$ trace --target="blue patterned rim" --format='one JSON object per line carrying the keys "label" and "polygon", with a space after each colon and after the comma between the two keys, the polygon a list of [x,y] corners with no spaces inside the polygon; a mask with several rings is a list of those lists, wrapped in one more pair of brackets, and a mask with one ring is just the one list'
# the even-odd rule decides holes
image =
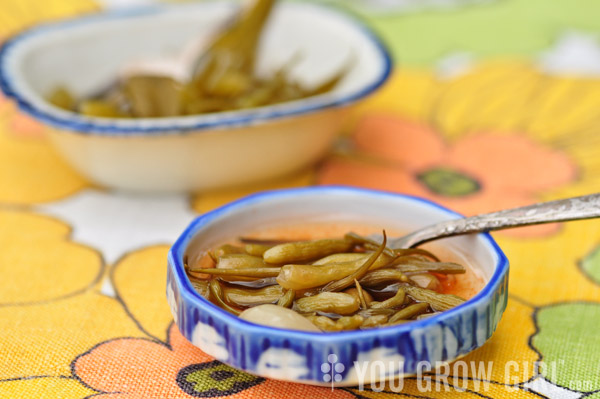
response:
{"label": "blue patterned rim", "polygon": [[[423,198],[387,192],[339,186],[320,186],[314,187],[268,191],[250,195],[200,216],[191,223],[174,244],[169,252],[169,262],[176,284],[184,289],[179,293],[184,300],[200,308],[210,316],[240,330],[272,336],[282,339],[299,340],[326,343],[331,342],[331,334],[316,333],[282,329],[255,324],[239,318],[213,304],[195,291],[186,275],[183,263],[183,256],[190,241],[198,231],[219,217],[232,211],[239,210],[252,204],[275,198],[298,197],[305,195],[347,193],[378,197],[400,197],[409,199],[443,211],[451,218],[463,217],[462,215]],[[339,332],[335,333],[336,342],[351,342],[361,339],[383,340],[416,329],[427,328],[471,310],[484,303],[506,282],[509,266],[508,260],[497,244],[489,234],[481,234],[498,259],[494,272],[487,284],[472,298],[456,307],[431,317],[409,323],[382,328]]]}
{"label": "blue patterned rim", "polygon": [[117,19],[151,15],[185,5],[145,7],[141,9],[107,13],[82,17],[58,23],[45,24],[29,29],[6,40],[0,48],[0,88],[5,95],[15,100],[20,109],[37,119],[52,126],[85,134],[117,135],[124,134],[149,134],[153,133],[168,134],[219,128],[242,126],[260,123],[282,118],[307,114],[326,109],[345,106],[369,95],[382,85],[390,75],[392,67],[392,60],[388,49],[372,30],[355,18],[329,6],[317,5],[321,11],[343,19],[355,26],[374,44],[383,61],[383,66],[377,79],[362,89],[341,98],[315,98],[305,101],[301,100],[296,103],[283,104],[259,108],[245,112],[224,112],[217,118],[204,118],[196,116],[190,116],[175,118],[147,118],[135,120],[122,121],[111,119],[102,120],[97,118],[90,118],[66,111],[53,112],[39,108],[21,95],[15,85],[10,69],[6,65],[13,49],[26,40],[53,31],[66,29],[83,24],[94,23]]}

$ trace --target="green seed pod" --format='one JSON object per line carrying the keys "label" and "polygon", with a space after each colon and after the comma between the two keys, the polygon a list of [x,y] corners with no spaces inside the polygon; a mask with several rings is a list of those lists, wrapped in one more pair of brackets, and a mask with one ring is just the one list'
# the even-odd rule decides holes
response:
{"label": "green seed pod", "polygon": [[348,262],[346,263],[334,263],[321,266],[305,265],[285,265],[281,267],[281,271],[277,278],[277,282],[285,288],[299,290],[307,289],[322,286],[334,280],[338,280],[352,273],[356,268],[355,262]]}
{"label": "green seed pod", "polygon": [[371,302],[371,308],[375,309],[382,308],[394,308],[402,306],[405,300],[406,296],[404,289],[400,287],[397,292],[394,296],[382,302]]}
{"label": "green seed pod", "polygon": [[263,256],[265,262],[275,264],[284,264],[307,261],[320,258],[329,255],[348,251],[353,245],[350,241],[339,239],[321,239],[323,240],[301,241],[277,245],[267,250]]}
{"label": "green seed pod", "polygon": [[352,295],[358,299],[362,309],[367,309],[370,305],[373,300],[372,296],[368,292],[364,291],[358,282],[356,282],[356,287],[352,287],[345,290],[342,292]]}
{"label": "green seed pod", "polygon": [[351,316],[343,316],[336,320],[332,320],[332,319],[325,316],[306,316],[310,321],[323,331],[333,332],[338,331],[350,330],[354,330],[358,328],[363,324],[364,320],[363,316],[357,315]]}
{"label": "green seed pod", "polygon": [[396,259],[393,263],[395,269],[407,273],[415,273],[432,272],[444,274],[461,274],[466,272],[466,268],[461,265],[450,262],[435,262],[419,260],[412,257],[401,257]]}
{"label": "green seed pod", "polygon": [[361,324],[360,328],[371,328],[375,327],[380,326],[387,323],[389,317],[386,315],[374,315],[365,319],[363,323]]}
{"label": "green seed pod", "polygon": [[[256,268],[234,269],[224,269],[210,268],[202,269],[202,273],[222,277],[228,276],[238,277],[259,278],[272,277],[276,277],[280,272],[280,268],[273,267],[271,268]],[[196,272],[188,271],[188,275],[189,274],[193,276]]]}
{"label": "green seed pod", "polygon": [[227,287],[223,287],[224,299],[228,302],[240,306],[247,307],[276,302],[283,294],[283,288],[277,285],[275,285],[257,289],[251,289]]}
{"label": "green seed pod", "polygon": [[387,269],[382,269],[370,271],[359,281],[363,286],[369,287],[373,287],[384,283],[407,282],[408,278],[403,272],[395,269]]}
{"label": "green seed pod", "polygon": [[294,290],[289,289],[280,297],[277,303],[278,306],[280,306],[288,308],[292,307],[293,304],[295,299],[296,294]]}
{"label": "green seed pod", "polygon": [[224,297],[223,289],[218,281],[214,279],[209,282],[209,286],[210,296],[215,302],[224,309],[236,315],[242,314],[240,313],[242,312],[232,307],[224,301],[223,297]]}
{"label": "green seed pod", "polygon": [[217,258],[216,268],[221,269],[233,269],[256,268],[264,268],[269,266],[265,263],[262,258],[245,254],[227,254],[221,256]]}
{"label": "green seed pod", "polygon": [[[344,238],[352,242],[356,245],[363,245],[366,249],[370,250],[375,251],[380,247],[381,243],[353,232],[348,232],[350,233],[345,234]],[[387,255],[394,258],[398,255],[392,249],[385,247],[384,251]]]}
{"label": "green seed pod", "polygon": [[321,289],[322,292],[331,292],[340,291],[348,287],[354,283],[354,281],[359,280],[368,272],[370,268],[382,254],[386,247],[387,239],[385,231],[383,231],[383,241],[377,250],[377,251],[371,254],[358,269],[351,274],[339,280],[330,282]]}
{"label": "green seed pod", "polygon": [[346,316],[339,318],[336,322],[336,326],[338,329],[338,331],[347,330],[351,330],[358,329],[363,323],[365,319],[359,315],[354,315],[352,316]]}
{"label": "green seed pod", "polygon": [[242,254],[244,253],[244,249],[240,247],[231,245],[229,244],[224,244],[219,247],[213,251],[210,252],[212,258],[215,260],[224,255],[235,254]]}
{"label": "green seed pod", "polygon": [[332,263],[336,264],[341,263],[355,262],[356,261],[364,260],[370,255],[363,253],[340,253],[336,254],[330,255],[316,261],[311,264],[316,265],[324,265]]}
{"label": "green seed pod", "polygon": [[267,250],[273,247],[271,246],[273,245],[255,244],[246,244],[244,248],[245,252],[250,255],[255,256],[262,257]]}
{"label": "green seed pod", "polygon": [[414,286],[406,286],[405,288],[407,295],[417,301],[430,303],[429,304],[434,311],[444,311],[457,306],[465,302],[465,300],[455,295],[443,294],[430,290]]}
{"label": "green seed pod", "polygon": [[306,316],[306,318],[322,331],[335,331],[335,327],[336,325],[335,321],[325,316],[309,315],[310,316]]}
{"label": "green seed pod", "polygon": [[422,302],[423,303],[418,303],[410,305],[399,311],[389,318],[389,323],[394,323],[401,320],[407,320],[419,314],[426,312],[430,304]]}
{"label": "green seed pod", "polygon": [[379,308],[375,309],[374,308],[370,308],[368,309],[363,309],[361,310],[357,313],[365,318],[370,318],[368,317],[375,316],[384,315],[389,317],[395,313],[396,313],[396,310],[392,309]]}
{"label": "green seed pod", "polygon": [[[284,265],[281,269],[281,273],[278,277],[278,283],[285,288],[300,290],[322,286],[336,280],[340,280],[350,275],[358,270],[374,254],[356,254],[361,256],[353,260],[340,263],[335,262],[318,265]],[[371,270],[385,266],[391,262],[392,258],[384,254],[379,255],[368,269]]]}
{"label": "green seed pod", "polygon": [[329,313],[335,313],[341,315],[348,315],[356,312],[359,308],[359,301],[354,296],[343,293],[325,292],[312,296],[297,299],[295,304],[296,310],[300,312],[305,313],[317,311]]}
{"label": "green seed pod", "polygon": [[210,297],[209,296],[209,282],[206,280],[197,280],[195,279],[190,281],[195,290],[202,296],[206,298]]}

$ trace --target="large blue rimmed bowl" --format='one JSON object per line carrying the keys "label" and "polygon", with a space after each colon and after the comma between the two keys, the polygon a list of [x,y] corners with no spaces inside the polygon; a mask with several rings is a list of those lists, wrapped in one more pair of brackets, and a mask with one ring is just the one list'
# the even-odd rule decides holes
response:
{"label": "large blue rimmed bowl", "polygon": [[[419,321],[385,328],[334,333],[312,333],[273,328],[246,322],[212,304],[195,292],[185,274],[183,261],[186,256],[191,264],[207,249],[241,234],[265,226],[277,226],[315,221],[343,221],[369,224],[390,229],[409,230],[461,216],[426,200],[402,195],[369,190],[343,187],[311,187],[259,193],[234,202],[201,216],[194,220],[172,247],[168,260],[167,297],[176,323],[184,336],[207,353],[234,367],[261,376],[311,384],[323,384],[325,380],[322,365],[329,363],[332,354],[344,366],[336,386],[351,386],[379,379],[417,373],[421,361],[433,366],[456,359],[483,345],[496,329],[507,303],[508,260],[489,234],[482,234],[451,238],[438,242],[446,249],[468,257],[470,262],[486,283],[483,289],[464,304],[438,315]],[[369,371],[380,360],[387,368],[382,376],[380,365],[376,374]]]}
{"label": "large blue rimmed bowl", "polygon": [[135,61],[178,56],[190,42],[213,34],[215,28],[232,16],[240,5],[237,1],[223,0],[156,6],[139,10],[108,13],[79,17],[68,21],[34,27],[5,41],[0,50],[0,87],[5,95],[14,99],[23,111],[50,127],[50,139],[70,164],[93,182],[114,188],[144,191],[189,191],[243,184],[292,172],[314,162],[327,152],[340,130],[349,107],[375,91],[387,80],[391,70],[391,56],[376,35],[360,22],[335,8],[303,2],[281,2],[276,6],[263,34],[257,60],[258,72],[268,76],[301,54],[301,58],[291,70],[292,78],[311,88],[334,75],[351,60],[348,73],[331,92],[305,99],[251,109],[179,117],[130,119],[87,117],[55,107],[44,99],[58,86],[64,86],[77,97],[85,98],[102,91],[114,83],[123,65]]}

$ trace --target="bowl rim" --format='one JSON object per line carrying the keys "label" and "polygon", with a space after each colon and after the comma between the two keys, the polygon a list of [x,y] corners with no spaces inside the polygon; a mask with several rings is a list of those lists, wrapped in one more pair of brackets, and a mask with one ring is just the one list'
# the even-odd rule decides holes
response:
{"label": "bowl rim", "polygon": [[243,110],[174,117],[125,119],[88,117],[52,106],[39,96],[45,106],[41,108],[25,97],[19,89],[11,67],[7,62],[10,58],[13,50],[26,41],[49,32],[58,31],[91,23],[99,24],[115,20],[148,16],[185,8],[198,8],[217,3],[234,3],[230,1],[215,0],[198,3],[188,4],[159,4],[128,9],[106,11],[95,14],[88,14],[57,22],[42,23],[14,35],[5,40],[0,47],[0,89],[6,97],[13,99],[22,111],[41,121],[57,128],[85,134],[112,135],[131,134],[173,134],[194,131],[200,132],[213,129],[254,125],[284,118],[304,115],[331,108],[337,108],[349,105],[371,94],[386,82],[391,73],[393,65],[391,53],[380,37],[369,27],[355,16],[333,5],[298,2],[283,2],[284,6],[311,8],[322,14],[343,20],[353,27],[373,44],[381,59],[382,65],[377,77],[366,85],[343,96],[336,97],[325,94],[283,103]]}
{"label": "bowl rim", "polygon": [[345,186],[327,185],[264,191],[246,196],[201,215],[194,219],[172,246],[168,254],[168,267],[172,270],[175,281],[179,288],[179,296],[190,305],[200,309],[232,328],[236,328],[251,333],[276,336],[280,338],[308,340],[327,344],[334,336],[336,340],[351,341],[357,339],[377,339],[417,330],[422,330],[473,309],[493,297],[509,270],[509,261],[499,246],[489,233],[479,233],[497,260],[493,274],[483,288],[474,296],[458,306],[434,316],[409,323],[374,329],[357,330],[325,333],[285,329],[257,324],[242,319],[215,305],[200,295],[193,287],[185,272],[182,259],[177,254],[183,254],[189,243],[198,231],[218,217],[229,212],[243,209],[247,205],[272,199],[315,194],[341,194],[346,193],[366,195],[372,197],[399,197],[443,211],[452,219],[461,218],[462,215],[427,199],[415,196],[391,192]]}

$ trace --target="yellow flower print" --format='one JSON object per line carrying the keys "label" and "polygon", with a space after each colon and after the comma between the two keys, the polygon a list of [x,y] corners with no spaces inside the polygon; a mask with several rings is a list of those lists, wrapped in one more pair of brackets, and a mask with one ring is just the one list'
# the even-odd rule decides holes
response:
{"label": "yellow flower print", "polygon": [[569,223],[565,224],[560,234],[540,240],[530,239],[526,240],[497,235],[498,242],[505,252],[511,263],[511,272],[509,290],[513,294],[536,306],[540,306],[565,301],[591,300],[596,301],[600,298],[600,285],[596,284],[581,271],[577,266],[584,256],[594,249],[600,241],[600,227],[597,220],[592,220]]}
{"label": "yellow flower print", "polygon": [[[449,145],[429,126],[404,120],[394,116],[374,114],[364,118],[357,126],[353,136],[352,147],[354,152],[347,157],[333,158],[323,163],[318,175],[318,182],[325,184],[346,184],[404,193],[427,198],[464,214],[470,215],[527,205],[534,202],[539,195],[545,192],[568,184],[576,178],[577,170],[571,159],[562,152],[542,145],[538,142],[519,135],[507,136],[485,132],[458,140]],[[551,234],[557,230],[558,225],[544,225],[509,231],[510,235],[537,236]]]}
{"label": "yellow flower print", "polygon": [[[120,336],[146,337],[118,300],[99,293],[100,280],[104,273],[101,256],[94,250],[69,240],[70,228],[58,220],[24,211],[4,210],[0,212],[0,241],[3,245],[0,255],[0,271],[4,283],[0,285],[0,345],[2,352],[0,359],[0,380],[37,376],[70,377],[70,364],[74,357],[100,342]],[[46,384],[50,381],[34,381],[30,384]]]}
{"label": "yellow flower print", "polygon": [[[73,193],[89,184],[65,164],[44,137],[44,127],[18,111],[12,102],[2,97],[0,101],[0,202],[15,204],[30,204],[57,199]],[[100,9],[95,2],[88,0],[69,1],[61,0],[45,0],[43,4],[36,0],[3,0],[0,9],[0,39],[6,38],[27,26],[40,22],[71,16]]]}
{"label": "yellow flower print", "polygon": [[392,76],[376,95],[371,97],[355,106],[348,121],[348,131],[353,130],[356,124],[366,116],[373,114],[396,114],[404,118],[416,121],[427,121],[428,113],[440,87],[435,75],[426,69],[397,68],[393,72]]}
{"label": "yellow flower print", "polygon": [[214,209],[227,203],[256,192],[261,191],[288,188],[307,186],[312,184],[314,179],[314,171],[311,169],[305,169],[286,176],[281,177],[243,187],[237,187],[226,189],[214,190],[210,192],[199,193],[192,199],[192,206],[195,211],[202,213]]}
{"label": "yellow flower print", "polygon": [[45,21],[96,10],[100,9],[94,1],[86,0],[69,1],[61,0],[44,0],[43,3],[38,0],[3,0],[0,10],[0,20],[3,22],[0,25],[0,37],[6,37],[22,29],[23,27],[31,25],[41,21]]}
{"label": "yellow flower print", "polygon": [[164,397],[182,399],[192,399],[196,397],[224,397],[239,399],[251,397],[280,399],[282,391],[291,398],[309,398],[326,397],[334,399],[351,399],[357,397],[346,390],[336,390],[332,392],[329,388],[269,380],[242,372],[216,361],[186,340],[173,325],[170,329],[165,343],[146,340],[129,338],[114,340],[101,344],[76,359],[73,364],[73,371],[82,382],[98,391],[97,399],[135,399]]}
{"label": "yellow flower print", "polygon": [[490,60],[475,65],[467,73],[451,78],[439,78],[432,70],[398,69],[384,89],[376,96],[359,106],[355,122],[376,111],[428,126],[437,131],[449,144],[482,132],[491,132],[510,136],[515,134],[564,153],[576,163],[578,173],[577,180],[544,193],[540,199],[550,199],[600,191],[600,181],[597,176],[600,169],[599,138],[597,131],[600,114],[600,78],[550,75],[543,72],[534,62],[521,60]]}
{"label": "yellow flower print", "polygon": [[89,397],[95,393],[95,391],[81,384],[76,378],[64,377],[41,376],[27,379],[16,379],[5,381],[0,381],[0,399],[12,399],[17,397],[41,399],[79,399]]}
{"label": "yellow flower print", "polygon": [[[105,296],[94,290],[89,290],[84,293],[58,300],[40,304],[21,306],[10,306],[0,307],[0,345],[3,355],[0,359],[0,380],[33,376],[71,376],[71,363],[75,357],[102,341],[122,336],[146,337],[116,299]],[[60,281],[60,260],[56,259],[57,269],[54,281]]]}
{"label": "yellow flower print", "polygon": [[32,204],[54,200],[70,195],[87,186],[87,182],[69,167],[60,157],[45,137],[18,137],[10,131],[11,127],[6,125],[7,119],[3,117],[0,121],[0,202],[12,204]]}
{"label": "yellow flower print", "polygon": [[0,241],[3,249],[0,253],[0,273],[5,283],[0,285],[0,306],[41,303],[74,295],[97,283],[103,272],[102,256],[94,250],[69,240],[70,228],[58,220],[36,214],[11,210],[0,210]]}
{"label": "yellow flower print", "polygon": [[165,341],[168,328],[173,319],[164,294],[166,283],[166,260],[169,247],[165,245],[157,245],[127,254],[115,265],[111,273],[114,287],[117,294],[132,315],[149,335]]}

